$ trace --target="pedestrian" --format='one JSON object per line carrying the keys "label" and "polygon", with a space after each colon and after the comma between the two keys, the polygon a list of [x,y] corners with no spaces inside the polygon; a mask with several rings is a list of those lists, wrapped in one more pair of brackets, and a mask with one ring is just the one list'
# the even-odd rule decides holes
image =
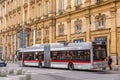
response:
{"label": "pedestrian", "polygon": [[111,67],[112,63],[112,59],[110,55],[108,58],[108,65],[110,70],[112,70],[112,65]]}

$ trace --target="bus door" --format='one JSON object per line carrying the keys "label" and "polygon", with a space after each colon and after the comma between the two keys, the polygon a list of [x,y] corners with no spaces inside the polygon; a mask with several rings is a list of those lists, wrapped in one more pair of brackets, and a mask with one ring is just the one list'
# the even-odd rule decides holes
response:
{"label": "bus door", "polygon": [[44,67],[50,67],[51,66],[50,59],[50,45],[45,45],[44,48]]}

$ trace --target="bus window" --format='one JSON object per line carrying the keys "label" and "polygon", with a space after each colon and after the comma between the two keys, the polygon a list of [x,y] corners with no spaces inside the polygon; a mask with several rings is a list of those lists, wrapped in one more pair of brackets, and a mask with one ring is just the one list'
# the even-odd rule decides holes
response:
{"label": "bus window", "polygon": [[51,51],[51,59],[53,60],[57,60],[57,52],[53,51],[52,53]]}
{"label": "bus window", "polygon": [[86,62],[90,61],[90,50],[76,50],[78,51],[73,51],[74,53],[75,54],[71,56],[73,56],[72,59],[75,60],[84,61],[88,61]]}
{"label": "bus window", "polygon": [[43,52],[38,52],[37,56],[36,56],[38,60],[43,60],[44,58],[44,56]]}
{"label": "bus window", "polygon": [[24,52],[24,56],[23,59],[26,60],[34,60],[34,52]]}
{"label": "bus window", "polygon": [[67,56],[66,51],[55,51],[51,52],[51,59],[54,60],[63,60],[67,59]]}

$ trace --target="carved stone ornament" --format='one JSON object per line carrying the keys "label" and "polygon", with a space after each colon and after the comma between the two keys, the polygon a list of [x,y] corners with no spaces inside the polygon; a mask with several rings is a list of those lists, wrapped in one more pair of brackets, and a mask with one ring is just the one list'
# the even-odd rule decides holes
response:
{"label": "carved stone ornament", "polygon": [[28,3],[24,3],[23,7],[26,8],[28,7]]}
{"label": "carved stone ornament", "polygon": [[32,5],[35,4],[35,0],[30,0],[30,4]]}

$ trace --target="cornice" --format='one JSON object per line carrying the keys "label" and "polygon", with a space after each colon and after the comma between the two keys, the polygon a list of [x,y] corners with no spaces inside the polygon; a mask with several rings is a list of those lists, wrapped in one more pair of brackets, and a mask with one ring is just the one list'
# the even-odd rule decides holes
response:
{"label": "cornice", "polygon": [[[84,12],[82,11],[92,10],[92,9],[100,7],[106,5],[110,5],[111,3],[114,4],[116,2],[114,1],[119,2],[120,2],[120,0],[107,0],[109,1],[105,1],[99,4],[96,3],[95,5],[92,5],[81,8],[70,12],[66,12],[61,15],[56,15],[55,19],[56,17],[56,19],[65,17],[69,15],[73,15],[77,13]],[[113,6],[114,6],[114,5],[113,4]],[[111,7],[110,6],[110,8],[111,8]],[[85,12],[85,14],[86,14],[86,13]]]}

